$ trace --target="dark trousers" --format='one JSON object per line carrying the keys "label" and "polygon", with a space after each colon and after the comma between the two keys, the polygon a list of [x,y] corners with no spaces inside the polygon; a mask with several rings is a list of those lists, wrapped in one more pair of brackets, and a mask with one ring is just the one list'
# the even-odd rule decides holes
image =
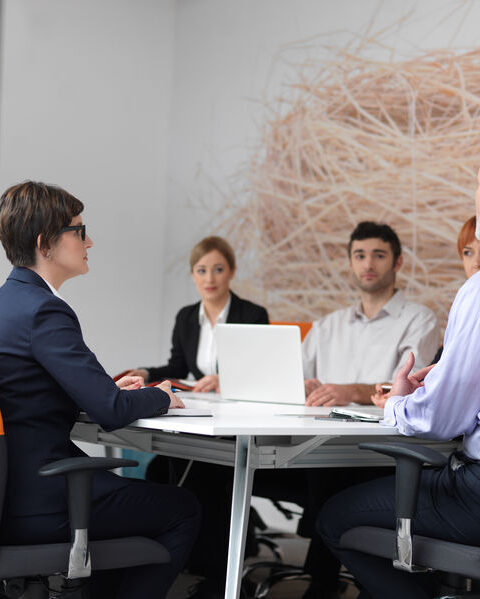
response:
{"label": "dark trousers", "polygon": [[[340,563],[325,545],[315,529],[315,519],[319,509],[330,496],[351,485],[391,473],[391,468],[320,468],[316,469],[293,469],[257,470],[254,475],[253,494],[273,500],[293,502],[302,507],[304,511],[299,527],[299,534],[311,540],[304,567],[306,572],[311,575],[313,583],[319,585],[326,591],[333,591],[337,588]],[[200,532],[189,559],[188,568],[191,573],[203,576],[207,579],[207,586],[221,594],[225,586],[233,479],[233,468],[202,462],[193,462],[183,485],[196,495],[202,507],[202,522]],[[146,479],[176,483],[181,479],[188,464],[188,460],[172,459],[157,455],[148,466]],[[246,556],[253,554],[254,542],[250,526],[247,535]]]}
{"label": "dark trousers", "polygon": [[[93,599],[160,599],[164,597],[174,580],[185,564],[198,531],[200,518],[198,502],[192,494],[185,489],[127,478],[128,483],[123,487],[101,498],[93,503],[88,537],[92,540],[129,536],[144,536],[162,543],[170,553],[171,562],[167,564],[141,566],[117,571],[101,571],[92,573],[91,590]],[[67,513],[4,518],[2,542],[14,544],[27,544],[70,541],[70,533]]]}
{"label": "dark trousers", "polygon": [[[388,477],[353,487],[331,498],[321,511],[317,523],[317,530],[331,550],[356,578],[364,589],[358,597],[374,599],[426,599],[432,597],[434,592],[434,581],[432,575],[420,574],[411,574],[394,569],[391,561],[358,552],[345,550],[339,547],[339,541],[344,531],[357,526],[376,526],[395,529],[395,500],[394,477]],[[414,533],[466,544],[479,545],[480,538],[480,463],[470,463],[453,472],[449,467],[422,471],[418,508],[412,525]]]}

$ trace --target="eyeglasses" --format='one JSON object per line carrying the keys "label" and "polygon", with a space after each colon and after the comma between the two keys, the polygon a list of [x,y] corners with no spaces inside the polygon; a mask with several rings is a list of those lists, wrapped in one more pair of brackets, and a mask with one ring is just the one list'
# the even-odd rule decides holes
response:
{"label": "eyeglasses", "polygon": [[82,241],[85,241],[86,235],[86,224],[81,224],[83,225],[68,226],[61,228],[59,232],[60,234],[69,231],[80,231],[81,233],[81,237]]}

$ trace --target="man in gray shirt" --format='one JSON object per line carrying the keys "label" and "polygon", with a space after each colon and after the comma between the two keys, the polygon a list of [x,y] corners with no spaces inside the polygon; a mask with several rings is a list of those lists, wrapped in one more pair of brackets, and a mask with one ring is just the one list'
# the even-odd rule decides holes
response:
{"label": "man in gray shirt", "polygon": [[370,397],[375,391],[375,383],[393,380],[395,372],[405,361],[410,351],[416,356],[415,370],[430,364],[440,344],[440,335],[436,317],[430,309],[418,303],[407,301],[402,291],[395,288],[396,273],[401,267],[403,261],[400,242],[395,232],[388,225],[366,221],[359,223],[351,235],[348,250],[352,278],[359,291],[359,304],[329,314],[314,323],[302,346],[304,374],[308,405],[315,406],[345,405],[351,402],[370,403]]}

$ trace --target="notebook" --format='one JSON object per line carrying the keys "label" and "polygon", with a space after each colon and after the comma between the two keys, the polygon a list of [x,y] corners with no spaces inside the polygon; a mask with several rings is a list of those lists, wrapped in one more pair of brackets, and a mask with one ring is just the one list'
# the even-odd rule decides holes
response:
{"label": "notebook", "polygon": [[262,402],[297,404],[304,405],[305,397],[302,363],[300,331],[298,326],[280,325],[219,324],[215,327],[216,335],[220,392],[223,399]]}

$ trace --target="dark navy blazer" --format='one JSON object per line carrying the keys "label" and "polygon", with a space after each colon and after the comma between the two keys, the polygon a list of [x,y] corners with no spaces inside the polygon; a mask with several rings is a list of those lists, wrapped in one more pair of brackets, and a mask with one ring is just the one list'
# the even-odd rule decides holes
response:
{"label": "dark navy blazer", "polygon": [[[172,345],[170,358],[167,365],[159,367],[153,367],[147,368],[150,381],[156,381],[165,377],[184,378],[191,372],[197,380],[203,377],[204,373],[199,369],[196,362],[200,333],[199,314],[200,302],[183,307],[177,314],[172,336]],[[269,317],[266,308],[241,298],[231,291],[231,302],[226,322],[240,324],[269,324]]]}
{"label": "dark navy blazer", "polygon": [[[8,452],[8,481],[4,517],[65,512],[67,504],[64,477],[39,477],[38,470],[41,466],[54,460],[83,454],[70,440],[70,432],[81,409],[106,430],[113,430],[124,426],[141,417],[149,417],[160,411],[165,411],[169,404],[168,395],[159,389],[153,388],[125,391],[118,388],[85,344],[77,317],[65,301],[55,296],[41,277],[28,268],[14,268],[4,285],[0,289],[0,407],[4,421]],[[125,480],[110,473],[101,473],[94,476],[92,496],[96,499],[125,484]]]}

